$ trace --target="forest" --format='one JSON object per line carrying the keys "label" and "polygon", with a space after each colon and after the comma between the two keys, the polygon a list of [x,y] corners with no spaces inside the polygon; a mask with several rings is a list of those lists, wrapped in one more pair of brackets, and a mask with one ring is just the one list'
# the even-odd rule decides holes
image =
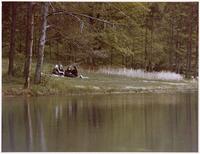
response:
{"label": "forest", "polygon": [[[35,84],[40,84],[42,80],[43,65],[46,63],[56,64],[61,63],[66,66],[75,63],[85,69],[97,69],[103,67],[141,69],[148,72],[167,71],[173,72],[184,75],[187,80],[198,75],[198,2],[140,2],[45,2],[2,2],[2,59],[8,59],[8,64],[6,74],[11,77],[23,76],[24,82],[24,88],[29,88],[32,81]],[[34,67],[31,66],[35,63]]]}

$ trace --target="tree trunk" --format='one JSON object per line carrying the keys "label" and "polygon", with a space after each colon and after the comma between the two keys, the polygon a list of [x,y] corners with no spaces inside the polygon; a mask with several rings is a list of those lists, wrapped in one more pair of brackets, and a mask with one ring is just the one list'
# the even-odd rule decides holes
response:
{"label": "tree trunk", "polygon": [[195,62],[195,68],[193,69],[195,69],[194,73],[194,77],[197,77],[198,75],[198,41],[199,43],[198,38],[198,23],[197,21],[196,28],[196,49]]}
{"label": "tree trunk", "polygon": [[[22,50],[22,33],[20,32],[20,34],[19,34],[19,52],[21,53]],[[21,31],[21,30],[20,30]]]}
{"label": "tree trunk", "polygon": [[[147,29],[147,25],[145,27],[145,53],[144,57],[145,63],[145,70],[147,71],[148,62],[148,58],[147,45],[147,34],[148,36]],[[147,20],[146,23],[147,24]]]}
{"label": "tree trunk", "polygon": [[[37,57],[37,34],[35,30],[34,34],[34,38],[33,49],[33,57]],[[35,20],[35,17],[34,18]]]}
{"label": "tree trunk", "polygon": [[51,44],[51,40],[49,43],[50,56],[50,61],[52,58],[52,50],[51,47],[52,49]]}
{"label": "tree trunk", "polygon": [[76,50],[74,50],[73,55],[73,62],[76,63]]}
{"label": "tree trunk", "polygon": [[57,39],[56,43],[57,41],[57,62],[59,62],[59,41]]}
{"label": "tree trunk", "polygon": [[16,5],[13,1],[12,6],[12,17],[11,28],[10,43],[9,58],[9,64],[8,71],[8,75],[13,76],[14,74],[14,62],[15,46],[15,39],[16,23]]}
{"label": "tree trunk", "polygon": [[125,64],[125,58],[123,57],[125,57],[122,53],[122,60],[121,58],[122,61],[121,62],[123,67],[126,67],[124,66]]}
{"label": "tree trunk", "polygon": [[41,72],[43,63],[44,55],[44,50],[46,38],[47,21],[48,9],[48,3],[44,2],[46,3],[42,3],[42,19],[41,30],[40,35],[39,46],[37,54],[37,61],[35,73],[35,78],[34,82],[37,84],[41,82]]}
{"label": "tree trunk", "polygon": [[131,55],[131,68],[135,67],[133,66],[134,64],[134,57],[135,56]]}
{"label": "tree trunk", "polygon": [[28,11],[27,9],[28,17],[28,22],[27,39],[29,39],[25,42],[27,42],[26,48],[27,46],[26,54],[25,65],[26,63],[25,72],[25,81],[24,88],[29,88],[30,86],[30,75],[31,67],[32,59],[32,55],[33,39],[34,23],[33,8],[33,4],[34,6],[33,2],[29,2],[28,5]]}
{"label": "tree trunk", "polygon": [[113,64],[113,51],[111,51],[110,56],[110,66],[114,65]]}
{"label": "tree trunk", "polygon": [[191,76],[191,65],[192,51],[192,24],[193,10],[193,6],[191,9],[191,16],[187,19],[189,19],[188,30],[188,41],[187,45],[188,43],[187,48],[187,59],[186,68],[186,72],[185,76],[186,78],[190,78]]}
{"label": "tree trunk", "polygon": [[177,35],[175,41],[176,39],[176,46],[175,59],[175,64],[176,68],[175,69],[176,73],[179,73],[179,56],[177,52],[179,49],[179,33],[177,30]]}
{"label": "tree trunk", "polygon": [[170,44],[170,48],[171,46],[169,53],[169,68],[172,72],[173,68],[173,51],[171,50],[174,50],[174,43],[173,45],[174,41],[173,42],[174,38],[174,26],[172,22],[171,25],[171,33]]}
{"label": "tree trunk", "polygon": [[[132,53],[130,58],[131,58],[130,64],[130,68],[133,68],[134,59],[135,47],[135,41],[133,41],[132,46]],[[142,69],[143,65],[143,63],[141,67]]]}
{"label": "tree trunk", "polygon": [[129,56],[126,55],[125,58],[125,67],[128,68],[129,66]]}
{"label": "tree trunk", "polygon": [[153,20],[155,19],[151,19],[152,21],[151,35],[151,42],[150,46],[151,44],[150,48],[149,57],[148,62],[149,60],[148,67],[148,71],[152,71],[152,59],[153,47],[154,39],[153,41],[154,37],[154,24]]}
{"label": "tree trunk", "polygon": [[[27,7],[26,23],[26,28],[27,26],[26,31],[26,38],[25,53],[26,58],[28,55],[27,56],[28,52],[26,52],[30,49],[28,49],[28,45],[29,37],[28,39],[30,31],[29,28],[29,23],[30,21],[29,20],[30,16],[29,11],[29,7]],[[25,59],[24,68],[23,74],[25,78],[26,75],[28,73],[26,72],[27,68],[27,62]]]}
{"label": "tree trunk", "polygon": [[[70,57],[72,49],[71,44],[69,44],[69,48],[68,52],[69,50],[68,59],[68,65],[71,61],[71,55]],[[89,60],[87,60],[87,64],[89,64]]]}

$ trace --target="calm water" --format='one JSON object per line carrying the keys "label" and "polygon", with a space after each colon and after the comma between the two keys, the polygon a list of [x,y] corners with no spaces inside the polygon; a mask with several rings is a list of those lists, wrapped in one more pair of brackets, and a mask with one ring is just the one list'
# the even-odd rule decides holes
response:
{"label": "calm water", "polygon": [[162,94],[141,94],[97,95],[93,95],[57,97],[49,97],[27,98],[20,97],[8,98],[3,98],[3,102],[2,109],[3,113],[2,146],[3,151],[117,151],[197,151],[198,145],[198,122],[198,96],[197,92],[183,92],[185,93]]}

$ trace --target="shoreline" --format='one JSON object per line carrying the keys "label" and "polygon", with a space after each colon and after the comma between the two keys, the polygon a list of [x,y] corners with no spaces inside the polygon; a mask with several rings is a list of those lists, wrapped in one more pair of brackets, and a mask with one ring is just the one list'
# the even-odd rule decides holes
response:
{"label": "shoreline", "polygon": [[190,87],[191,88],[186,87],[188,88],[167,88],[163,89],[159,88],[151,89],[145,89],[145,88],[130,90],[116,90],[112,89],[112,91],[92,91],[80,92],[82,91],[76,92],[62,92],[50,93],[46,92],[44,93],[36,92],[36,93],[30,90],[23,90],[25,89],[20,90],[14,89],[18,91],[18,93],[10,91],[9,92],[7,91],[2,90],[2,97],[32,97],[49,96],[69,96],[92,95],[101,95],[118,94],[139,94],[154,93],[158,93],[156,94],[163,93],[171,93],[178,92],[195,91],[193,92],[198,91],[198,88]]}

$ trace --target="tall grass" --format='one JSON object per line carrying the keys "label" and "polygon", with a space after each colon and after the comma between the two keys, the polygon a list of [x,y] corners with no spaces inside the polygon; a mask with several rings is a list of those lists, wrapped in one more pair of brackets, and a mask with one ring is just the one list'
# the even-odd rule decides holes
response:
{"label": "tall grass", "polygon": [[156,72],[145,72],[145,71],[140,69],[136,70],[132,69],[120,68],[116,69],[118,68],[113,69],[115,68],[102,68],[97,71],[98,73],[102,73],[110,75],[120,75],[129,77],[138,78],[148,79],[159,80],[174,80],[176,81],[183,80],[183,76],[179,74],[177,74],[173,72],[166,71]]}

